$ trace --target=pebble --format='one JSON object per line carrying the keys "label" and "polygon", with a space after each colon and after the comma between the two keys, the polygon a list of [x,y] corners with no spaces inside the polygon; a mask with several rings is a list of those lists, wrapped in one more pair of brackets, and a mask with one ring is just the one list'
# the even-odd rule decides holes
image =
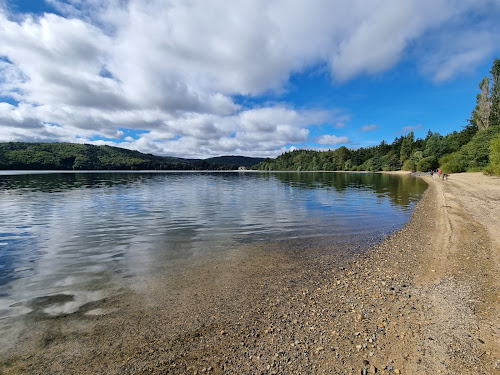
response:
{"label": "pebble", "polygon": [[[420,355],[432,353],[429,346],[441,343],[443,336],[440,332],[430,331],[430,322],[421,309],[429,303],[422,287],[413,285],[412,272],[427,272],[426,264],[421,262],[414,234],[410,233],[410,238],[394,236],[378,250],[359,255],[359,259],[337,268],[319,261],[303,260],[319,266],[297,271],[283,261],[284,272],[269,278],[258,278],[245,285],[245,293],[254,293],[258,300],[248,305],[238,305],[244,298],[239,299],[238,294],[214,294],[204,302],[210,307],[196,315],[183,317],[187,327],[182,326],[183,334],[177,336],[164,334],[170,329],[168,312],[162,313],[162,319],[168,323],[152,324],[142,351],[132,352],[120,358],[119,365],[124,364],[120,373],[131,373],[134,365],[139,373],[143,366],[158,362],[157,374],[166,368],[175,374],[195,371],[221,373],[299,373],[319,373],[326,367],[330,373],[399,374],[410,365],[407,361],[417,361],[413,352],[405,352],[415,344],[420,350]],[[443,290],[445,281],[441,281],[430,289],[433,293]],[[139,323],[130,322],[130,332],[141,332]],[[264,264],[256,272],[257,277],[273,266]],[[158,322],[153,315],[144,317],[145,324]],[[479,346],[481,341],[474,336],[470,341]],[[397,355],[398,361],[388,360],[389,355]],[[155,347],[154,352],[148,352],[149,347]],[[456,281],[449,278],[450,285]],[[425,340],[431,336],[435,340]],[[325,271],[321,275],[321,266]],[[174,359],[178,365],[174,368]],[[213,367],[205,367],[210,363]]]}

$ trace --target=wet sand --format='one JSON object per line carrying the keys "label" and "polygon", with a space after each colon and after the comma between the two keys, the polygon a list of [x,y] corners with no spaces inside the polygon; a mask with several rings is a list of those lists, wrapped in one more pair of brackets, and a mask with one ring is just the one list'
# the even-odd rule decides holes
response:
{"label": "wet sand", "polygon": [[54,317],[39,312],[48,304],[61,302],[55,297],[37,302],[40,306],[24,318],[21,331],[18,324],[7,326],[0,340],[6,344],[0,351],[0,372],[7,374],[132,374],[143,373],[164,374],[258,374],[309,373],[350,374],[368,373],[435,374],[485,374],[500,373],[500,190],[500,178],[473,173],[452,175],[448,181],[426,179],[430,185],[407,226],[370,251],[346,258],[340,248],[308,249],[305,243],[289,244],[284,248],[278,244],[253,246],[249,251],[235,254],[229,261],[193,269],[188,278],[136,278],[116,296],[85,305],[76,313]]}

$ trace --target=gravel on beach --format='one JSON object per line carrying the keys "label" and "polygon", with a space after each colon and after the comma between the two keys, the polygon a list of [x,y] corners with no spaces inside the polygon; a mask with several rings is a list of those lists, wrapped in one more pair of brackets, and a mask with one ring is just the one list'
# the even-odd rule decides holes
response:
{"label": "gravel on beach", "polygon": [[500,253],[497,220],[500,197],[500,179],[476,174],[467,176],[452,175],[448,181],[433,180],[426,176],[429,187],[409,222],[403,229],[368,251],[343,259],[334,251],[306,256],[304,250],[270,248],[265,245],[250,258],[241,257],[225,264],[214,264],[210,272],[194,270],[189,282],[178,285],[145,282],[115,297],[89,304],[76,313],[54,317],[34,313],[27,317],[23,330],[15,334],[16,344],[0,354],[0,373],[15,374],[366,374],[500,374]]}

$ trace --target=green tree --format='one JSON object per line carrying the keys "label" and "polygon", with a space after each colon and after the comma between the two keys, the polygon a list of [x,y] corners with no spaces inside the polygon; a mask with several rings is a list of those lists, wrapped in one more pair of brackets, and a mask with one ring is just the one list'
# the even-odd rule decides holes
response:
{"label": "green tree", "polygon": [[491,101],[490,124],[492,126],[500,126],[500,59],[496,58],[494,62],[493,66],[490,72],[492,76]]}
{"label": "green tree", "polygon": [[414,160],[408,159],[403,163],[402,170],[414,172],[417,170],[417,165]]}
{"label": "green tree", "polygon": [[387,171],[392,171],[399,170],[401,166],[399,159],[399,158],[393,151],[389,151],[388,153],[381,158],[381,166],[382,170]]}
{"label": "green tree", "polygon": [[480,93],[476,97],[476,105],[472,112],[472,118],[470,121],[477,126],[479,130],[483,130],[489,128],[490,124],[491,110],[492,104],[491,100],[490,85],[490,81],[488,77],[484,77],[480,84],[479,83]]}
{"label": "green tree", "polygon": [[434,170],[439,166],[438,161],[435,156],[429,156],[420,160],[417,164],[417,171],[427,172],[433,170]]}
{"label": "green tree", "polygon": [[350,171],[353,167],[353,163],[351,159],[348,159],[344,164],[343,170],[348,171]]}
{"label": "green tree", "polygon": [[479,130],[483,130],[489,128],[490,124],[491,105],[490,88],[490,83],[488,77],[485,77],[479,86],[481,91],[479,98],[478,108],[477,115],[478,116],[477,123]]}
{"label": "green tree", "polygon": [[437,160],[443,156],[448,153],[448,149],[447,140],[437,132],[431,135],[426,141],[425,147],[423,151],[423,156],[425,157],[434,156]]}
{"label": "green tree", "polygon": [[500,135],[499,133],[496,137],[491,140],[490,145],[490,155],[489,157],[490,163],[486,170],[486,173],[498,175],[500,175]]}
{"label": "green tree", "polygon": [[477,134],[478,130],[478,126],[470,120],[469,124],[463,128],[460,132],[455,131],[445,136],[444,142],[446,143],[446,153],[451,153],[459,150],[463,146],[471,141],[473,137]]}
{"label": "green tree", "polygon": [[336,170],[342,170],[347,160],[349,160],[351,156],[351,152],[347,147],[343,146],[333,151],[334,162],[336,166]]}
{"label": "green tree", "polygon": [[401,144],[400,154],[400,158],[402,162],[406,161],[411,155],[413,151],[414,145],[414,133],[410,132],[403,140]]}
{"label": "green tree", "polygon": [[488,166],[490,155],[490,143],[500,132],[500,126],[495,126],[478,132],[470,141],[470,142],[461,147],[459,151],[446,155],[440,159],[440,165],[445,173],[454,173],[466,171],[475,171],[482,170]]}
{"label": "green tree", "polygon": [[418,163],[424,156],[423,157],[423,152],[419,150],[420,151],[415,151],[410,157],[410,159],[414,161],[416,163]]}

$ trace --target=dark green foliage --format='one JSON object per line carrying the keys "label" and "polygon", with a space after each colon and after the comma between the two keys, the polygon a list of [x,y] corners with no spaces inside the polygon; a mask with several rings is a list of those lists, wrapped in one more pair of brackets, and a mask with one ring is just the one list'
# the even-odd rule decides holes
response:
{"label": "dark green foliage", "polygon": [[423,153],[424,157],[434,156],[437,160],[449,152],[448,142],[447,138],[443,137],[438,133],[434,133],[426,139],[426,144]]}
{"label": "dark green foliage", "polygon": [[381,158],[381,166],[382,170],[387,171],[395,171],[400,169],[401,167],[401,163],[399,159],[396,154],[392,151],[389,151],[388,153]]}
{"label": "dark green foliage", "polygon": [[310,150],[296,150],[285,153],[274,159],[266,159],[254,167],[257,169],[266,170],[315,171],[323,170],[332,171],[348,170],[355,171],[392,171],[401,169],[411,171],[428,171],[439,167],[439,161],[443,156],[453,154],[440,164],[446,164],[447,173],[454,173],[469,170],[484,168],[487,164],[489,148],[487,146],[497,127],[478,133],[478,127],[470,123],[460,132],[454,132],[444,137],[437,133],[429,132],[426,139],[417,139],[415,142],[413,133],[395,139],[391,145],[384,142],[377,146],[350,150],[343,146],[338,149],[322,152]]}
{"label": "dark green foliage", "polygon": [[258,158],[238,156],[222,156],[218,157],[213,157],[204,160],[210,164],[223,166],[224,165],[228,165],[234,167],[231,169],[236,169],[241,166],[246,167],[251,167],[263,161],[265,158]]}
{"label": "dark green foliage", "polygon": [[366,149],[350,150],[344,146],[335,150],[331,150],[323,152],[311,150],[296,150],[284,153],[275,159],[266,159],[254,167],[257,169],[262,170],[316,171],[354,170],[360,163],[362,163],[373,154],[366,153]]}
{"label": "dark green foliage", "polygon": [[420,160],[417,164],[417,171],[427,172],[433,170],[434,170],[439,167],[438,159],[434,156],[429,156]]}
{"label": "dark green foliage", "polygon": [[417,165],[414,160],[408,159],[403,163],[402,170],[406,171],[415,172],[417,169]]}
{"label": "dark green foliage", "polygon": [[500,133],[500,126],[495,126],[479,132],[473,137],[469,143],[463,146],[459,152],[463,156],[466,161],[467,169],[479,170],[485,168],[489,163],[490,145],[491,141],[496,135]]}
{"label": "dark green foliage", "polygon": [[189,160],[171,157],[164,157],[141,153],[137,151],[108,146],[97,146],[85,144],[57,143],[34,143],[11,142],[7,143],[0,143],[0,169],[15,170],[33,170],[37,169],[44,170],[215,170],[223,170],[236,169],[242,165],[252,165],[264,159],[239,157],[233,156],[228,159],[220,158],[212,158],[216,163],[205,160]]}
{"label": "dark green foliage", "polygon": [[479,130],[477,125],[470,123],[469,125],[465,126],[463,130],[459,132],[455,131],[445,136],[444,142],[445,142],[447,148],[447,152],[449,153],[457,151],[463,146],[471,141],[471,140]]}
{"label": "dark green foliage", "polygon": [[444,173],[458,173],[466,171],[466,161],[463,157],[459,152],[454,152],[443,157],[439,160],[439,164],[443,167],[441,167]]}
{"label": "dark green foliage", "polygon": [[491,101],[490,126],[500,126],[500,59],[496,58],[494,62],[493,66],[490,72],[492,76]]}
{"label": "dark green foliage", "polygon": [[382,162],[380,156],[376,155],[375,156],[369,159],[362,165],[363,169],[363,170],[376,172],[382,170]]}
{"label": "dark green foliage", "polygon": [[401,144],[400,153],[400,158],[402,162],[403,162],[409,158],[412,153],[414,149],[414,133],[410,132],[403,140]]}
{"label": "dark green foliage", "polygon": [[144,154],[136,151],[107,146],[97,146],[85,144],[55,143],[33,143],[11,142],[9,143],[0,143],[0,169],[25,169],[30,170],[37,169],[46,170],[50,169],[57,170],[134,170],[149,169],[153,170],[170,169],[193,169],[192,163],[182,159],[154,156],[150,154]]}
{"label": "dark green foliage", "polygon": [[488,167],[486,168],[485,172],[489,174],[491,174],[500,175],[500,134],[498,134],[491,140],[490,145],[490,163]]}
{"label": "dark green foliage", "polygon": [[490,161],[490,146],[491,142],[500,132],[500,126],[495,126],[478,132],[471,140],[458,151],[448,155],[440,159],[440,163],[445,173],[455,173],[467,171],[478,171],[487,167]]}

